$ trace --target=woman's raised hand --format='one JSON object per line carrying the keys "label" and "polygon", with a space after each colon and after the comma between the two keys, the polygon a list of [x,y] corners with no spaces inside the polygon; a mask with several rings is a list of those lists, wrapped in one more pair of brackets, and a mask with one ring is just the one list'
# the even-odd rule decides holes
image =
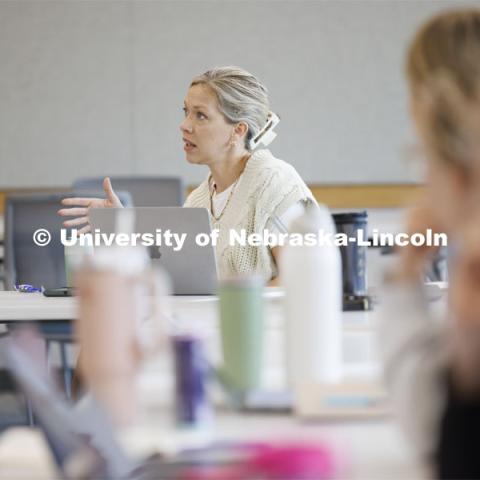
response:
{"label": "woman's raised hand", "polygon": [[91,227],[89,221],[89,212],[91,208],[121,208],[122,205],[118,197],[112,187],[110,179],[106,177],[103,182],[103,188],[107,198],[90,198],[80,197],[66,198],[62,200],[62,205],[69,207],[60,209],[57,213],[61,216],[70,217],[76,217],[72,219],[64,221],[63,224],[66,227],[81,227],[78,231],[78,233],[86,233],[90,231]]}
{"label": "woman's raised hand", "polygon": [[[432,246],[414,246],[410,244],[398,249],[399,254],[397,263],[391,274],[394,280],[403,281],[415,281],[421,279],[424,269],[427,264],[434,256],[438,250],[438,247]],[[426,235],[427,229],[431,229],[435,233],[442,233],[444,229],[434,210],[429,203],[426,198],[421,198],[417,205],[408,209],[405,224],[405,232],[410,236],[417,232]]]}

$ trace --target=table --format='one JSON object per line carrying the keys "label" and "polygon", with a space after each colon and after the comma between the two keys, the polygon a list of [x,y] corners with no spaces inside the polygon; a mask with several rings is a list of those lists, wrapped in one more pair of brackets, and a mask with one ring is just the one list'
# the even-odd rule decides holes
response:
{"label": "table", "polygon": [[[39,293],[23,293],[12,291],[0,291],[0,323],[13,324],[30,321],[51,322],[72,321],[77,317],[77,299],[73,297],[46,297]],[[216,315],[216,306],[219,299],[215,296],[170,296],[166,300],[174,314],[180,318],[196,318],[198,322],[211,321],[212,315]],[[279,326],[283,323],[282,315],[277,312],[282,307],[283,293],[280,288],[267,288],[264,296],[267,310],[267,326]],[[344,312],[344,326],[350,330],[360,330],[371,329],[373,324],[373,316],[371,312]]]}
{"label": "table", "polygon": [[[39,293],[22,293],[10,291],[0,291],[0,322],[12,326],[35,321],[41,326],[41,330],[51,339],[69,337],[64,334],[58,335],[58,327],[72,324],[77,316],[77,299],[73,297],[46,297]],[[200,334],[205,338],[214,361],[218,361],[220,357],[218,337],[218,319],[217,296],[172,296],[165,299],[176,322]],[[374,316],[373,312],[343,312],[344,336],[344,350],[349,358],[344,358],[349,363],[375,359],[375,339],[373,334]],[[282,362],[283,326],[283,291],[277,288],[268,288],[265,294],[266,312],[266,332],[265,339],[267,364],[279,366]],[[53,363],[59,363],[54,356]]]}
{"label": "table", "polygon": [[[425,472],[413,459],[406,442],[391,418],[363,420],[320,421],[305,423],[288,414],[243,414],[221,409],[215,424],[214,438],[223,440],[262,439],[316,440],[326,442],[348,453],[342,478],[387,478],[391,479],[418,478]],[[138,385],[143,402],[144,420],[137,430],[129,435],[130,450],[138,452],[146,451],[155,446],[163,448],[174,441],[183,442],[176,431],[172,430],[171,417],[164,405],[157,404],[156,399],[167,398],[165,392],[169,384],[164,364],[160,361],[151,361]],[[70,322],[77,317],[77,298],[47,298],[37,294],[22,294],[15,292],[0,292],[0,323],[19,324],[33,320],[43,323]],[[213,361],[220,359],[217,320],[217,299],[213,297],[169,297],[168,301],[177,321],[199,332],[205,337],[206,349]],[[283,374],[283,325],[281,292],[271,290],[266,294],[266,351],[264,381],[269,387],[280,387],[285,381]],[[368,312],[349,312],[343,314],[345,362],[376,361],[374,342],[374,323],[373,314]],[[2,452],[12,452],[12,443],[24,441],[10,436],[9,444],[3,444],[0,437],[0,459],[4,460]],[[12,471],[28,464],[28,458],[24,458]],[[31,442],[35,433],[22,431],[20,438],[28,434]],[[36,470],[37,478],[42,477],[37,464]],[[28,457],[28,450],[23,453]]]}

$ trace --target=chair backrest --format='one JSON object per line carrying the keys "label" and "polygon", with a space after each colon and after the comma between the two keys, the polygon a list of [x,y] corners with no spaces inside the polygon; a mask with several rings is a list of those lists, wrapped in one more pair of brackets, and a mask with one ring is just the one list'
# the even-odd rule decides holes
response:
{"label": "chair backrest", "polygon": [[[140,176],[122,177],[110,177],[114,191],[121,190],[126,191],[131,194],[134,206],[141,207],[153,207],[182,206],[184,201],[185,191],[182,179],[178,177],[144,177]],[[72,187],[75,192],[92,191],[103,191],[102,187],[103,177],[92,177],[90,178],[81,178],[76,180]]]}
{"label": "chair backrest", "polygon": [[[61,199],[74,196],[71,192],[67,193],[19,195],[7,196],[5,206],[4,258],[5,270],[5,286],[7,290],[13,290],[15,284],[28,283],[36,287],[55,288],[66,286],[64,255],[64,248],[61,242],[60,232],[64,219],[56,213],[61,207]],[[35,244],[33,240],[33,234],[39,229],[45,229],[51,234],[51,240],[49,244],[43,247]],[[125,206],[131,206],[131,196],[125,192],[118,192],[120,199]]]}

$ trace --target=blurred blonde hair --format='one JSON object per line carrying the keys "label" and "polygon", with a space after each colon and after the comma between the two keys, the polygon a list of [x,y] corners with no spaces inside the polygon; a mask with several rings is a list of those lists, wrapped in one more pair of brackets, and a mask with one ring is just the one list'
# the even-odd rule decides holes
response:
{"label": "blurred blonde hair", "polygon": [[446,163],[467,167],[472,164],[479,149],[480,137],[480,9],[464,9],[444,12],[427,21],[415,35],[408,51],[406,62],[406,71],[414,114],[419,126],[427,151]]}
{"label": "blurred blonde hair", "polygon": [[249,126],[245,140],[245,146],[249,151],[249,141],[256,136],[265,125],[270,109],[267,89],[255,76],[240,67],[232,66],[225,66],[211,69],[193,79],[190,86],[201,84],[208,86],[216,95],[219,108],[228,122],[233,124],[243,122]]}

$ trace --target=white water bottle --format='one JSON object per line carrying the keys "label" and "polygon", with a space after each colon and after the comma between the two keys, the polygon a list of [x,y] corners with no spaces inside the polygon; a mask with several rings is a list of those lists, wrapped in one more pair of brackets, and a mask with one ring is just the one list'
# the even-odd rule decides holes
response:
{"label": "white water bottle", "polygon": [[[341,323],[342,301],[342,281],[341,259],[338,247],[333,245],[333,236],[335,229],[330,213],[325,207],[311,206],[303,215],[292,222],[289,233],[299,235],[304,239],[304,246],[296,246],[293,241],[282,249],[280,272],[282,283],[285,288],[285,300],[287,380],[293,392],[295,402],[299,401],[306,387],[316,384],[334,383],[340,380],[342,357],[342,328]],[[332,234],[330,238],[331,244],[322,243],[321,231]],[[305,246],[306,240],[312,237],[305,234],[314,234],[315,246]]]}

